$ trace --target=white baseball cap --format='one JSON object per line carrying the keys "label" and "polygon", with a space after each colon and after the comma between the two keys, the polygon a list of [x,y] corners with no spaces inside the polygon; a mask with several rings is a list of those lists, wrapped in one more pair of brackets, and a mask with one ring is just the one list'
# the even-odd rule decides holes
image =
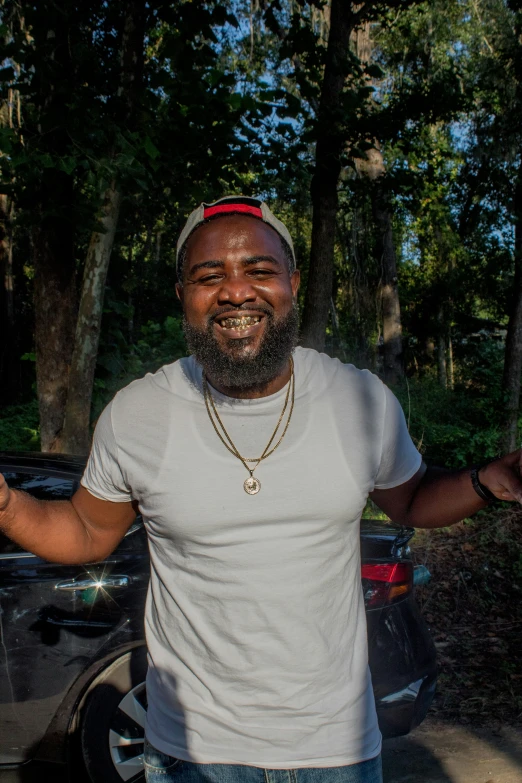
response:
{"label": "white baseball cap", "polygon": [[231,214],[245,214],[261,220],[271,226],[284,240],[290,249],[293,261],[293,266],[290,270],[291,274],[295,270],[296,264],[295,253],[291,237],[286,227],[271,211],[265,202],[255,198],[240,196],[227,196],[209,204],[203,202],[190,214],[177,242],[176,262],[178,278],[182,278],[182,270],[180,266],[180,252],[191,234],[199,225],[212,218],[219,216]]}

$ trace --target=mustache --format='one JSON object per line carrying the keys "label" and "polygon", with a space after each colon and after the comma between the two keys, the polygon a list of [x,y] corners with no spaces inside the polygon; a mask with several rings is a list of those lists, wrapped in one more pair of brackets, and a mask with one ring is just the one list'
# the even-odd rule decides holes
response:
{"label": "mustache", "polygon": [[230,389],[263,389],[281,370],[298,341],[299,323],[299,314],[295,303],[288,314],[280,318],[272,312],[272,307],[267,303],[249,307],[242,303],[241,307],[221,306],[216,305],[212,315],[216,317],[225,312],[239,314],[243,311],[256,311],[267,316],[267,320],[259,346],[253,354],[243,350],[252,344],[252,337],[240,338],[222,346],[215,336],[212,326],[212,317],[208,318],[207,326],[197,327],[191,326],[184,315],[183,326],[189,350],[195,357],[205,372],[214,382]]}
{"label": "mustache", "polygon": [[228,305],[217,308],[208,317],[209,322],[218,318],[225,313],[230,313],[234,312],[239,314],[244,311],[249,313],[256,312],[262,313],[272,318],[274,313],[273,308],[266,306],[254,306],[248,305],[232,306]]}

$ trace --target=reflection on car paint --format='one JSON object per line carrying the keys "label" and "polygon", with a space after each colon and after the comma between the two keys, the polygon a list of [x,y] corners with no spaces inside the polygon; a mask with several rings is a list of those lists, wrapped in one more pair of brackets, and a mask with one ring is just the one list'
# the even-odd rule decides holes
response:
{"label": "reflection on car paint", "polygon": [[387,695],[379,700],[379,704],[387,705],[401,701],[415,701],[418,695],[421,686],[425,678],[421,678],[409,684],[404,688],[396,692]]}
{"label": "reflection on car paint", "polygon": [[[138,526],[136,534],[125,538],[116,552],[104,563],[85,566],[72,566],[52,564],[31,556],[31,568],[25,567],[29,556],[5,538],[0,542],[2,554],[9,556],[0,559],[0,571],[2,578],[0,621],[0,712],[2,719],[0,734],[0,763],[20,763],[33,756],[64,696],[81,674],[99,658],[137,638],[143,639],[142,615],[148,580],[148,555],[144,531]],[[111,574],[128,575],[133,581],[133,590],[96,588],[88,591],[55,591],[55,585],[64,579],[89,578],[100,585]],[[59,487],[70,494],[76,481],[44,477],[43,482],[46,488]],[[20,488],[28,489],[28,482],[19,481]],[[137,622],[130,624],[129,616],[137,617]]]}
{"label": "reflection on car paint", "polygon": [[43,499],[52,499],[54,500],[62,498],[66,499],[70,498],[72,493],[73,483],[70,479],[65,479],[61,477],[34,475],[29,477],[26,473],[4,472],[3,474],[5,479],[11,488],[25,491],[36,497]]}

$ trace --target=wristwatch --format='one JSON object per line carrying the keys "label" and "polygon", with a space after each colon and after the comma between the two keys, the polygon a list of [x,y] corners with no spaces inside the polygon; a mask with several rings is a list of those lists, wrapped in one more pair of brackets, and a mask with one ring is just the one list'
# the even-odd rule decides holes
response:
{"label": "wristwatch", "polygon": [[498,498],[484,485],[479,481],[479,471],[490,463],[485,463],[471,468],[470,474],[472,485],[474,489],[481,499],[488,503],[500,502]]}

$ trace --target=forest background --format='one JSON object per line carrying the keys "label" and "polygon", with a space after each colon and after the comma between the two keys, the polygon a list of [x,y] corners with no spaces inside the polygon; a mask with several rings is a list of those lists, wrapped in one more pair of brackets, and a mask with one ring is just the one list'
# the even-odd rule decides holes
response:
{"label": "forest background", "polygon": [[0,78],[0,264],[2,287],[0,366],[0,447],[86,453],[93,421],[119,386],[186,353],[174,287],[175,242],[188,213],[202,200],[211,201],[231,192],[262,196],[290,227],[304,280],[301,293],[302,343],[376,371],[395,388],[405,406],[413,436],[427,459],[454,467],[486,459],[518,446],[522,329],[522,14],[519,0],[392,0],[366,3],[239,0],[230,3],[145,0],[62,2],[2,0],[0,34],[4,45]]}
{"label": "forest background", "polygon": [[[377,372],[400,396],[413,439],[427,461],[455,468],[489,459],[520,444],[520,383],[522,363],[522,0],[394,0],[353,3],[342,0],[229,0],[124,0],[0,1],[0,144],[0,448],[87,453],[94,420],[119,387],[186,353],[175,290],[175,243],[187,215],[197,204],[229,194],[260,195],[290,228],[303,281],[300,297],[302,343]],[[510,719],[522,716],[520,632],[522,618],[511,599],[522,591],[522,555],[518,517],[488,515],[466,544],[445,538],[432,564],[445,613],[438,643],[456,650],[450,661],[474,654],[458,645],[484,646],[482,636],[457,636],[467,614],[483,610],[481,634],[495,620],[512,630],[509,641],[498,642],[498,629],[488,632],[499,648],[486,658],[496,702]],[[464,716],[471,675],[455,677],[449,665],[446,694],[454,692],[454,711]],[[469,603],[452,595],[463,581]],[[476,703],[469,708],[478,715],[492,710]]]}

